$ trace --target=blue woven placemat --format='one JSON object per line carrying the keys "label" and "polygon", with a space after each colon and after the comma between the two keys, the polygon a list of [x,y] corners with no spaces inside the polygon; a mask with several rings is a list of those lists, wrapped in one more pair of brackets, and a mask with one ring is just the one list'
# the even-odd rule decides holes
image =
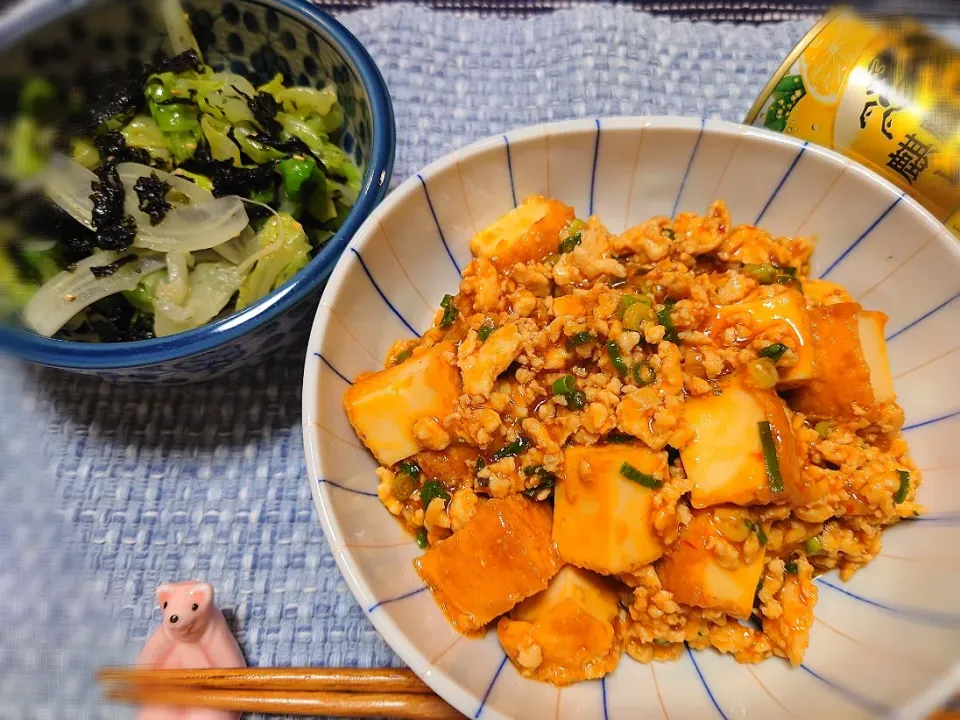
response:
{"label": "blue woven placemat", "polygon": [[[159,619],[152,593],[161,582],[198,577],[213,583],[251,665],[383,666],[399,662],[365,618],[340,577],[317,522],[306,477],[300,428],[301,345],[256,367],[212,383],[169,389],[114,385],[0,359],[0,719],[129,717],[129,711],[101,704],[91,676],[97,665],[130,663]],[[523,18],[487,17],[392,4],[339,16],[367,46],[386,77],[395,105],[398,135],[395,184],[435,158],[483,136],[546,120],[630,114],[669,114],[740,119],[783,57],[814,21],[743,25],[677,22],[636,12],[624,6],[585,6]]]}

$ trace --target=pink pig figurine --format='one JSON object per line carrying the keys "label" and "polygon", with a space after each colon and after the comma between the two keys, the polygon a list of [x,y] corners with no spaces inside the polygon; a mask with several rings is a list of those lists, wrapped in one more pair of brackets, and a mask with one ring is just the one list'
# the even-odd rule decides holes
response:
{"label": "pink pig figurine", "polygon": [[[188,669],[245,667],[245,659],[222,614],[214,604],[214,590],[210,584],[198,580],[161,585],[157,590],[157,600],[163,615],[162,624],[150,638],[137,659],[137,664],[159,668]],[[202,709],[189,709],[155,706],[143,707],[138,715],[139,720],[235,720],[240,717],[239,713]]]}

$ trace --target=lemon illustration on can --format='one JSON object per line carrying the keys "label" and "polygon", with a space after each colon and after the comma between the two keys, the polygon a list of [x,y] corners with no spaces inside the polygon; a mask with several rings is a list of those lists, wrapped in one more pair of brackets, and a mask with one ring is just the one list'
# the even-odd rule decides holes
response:
{"label": "lemon illustration on can", "polygon": [[798,68],[805,92],[812,96],[819,104],[832,108],[836,103],[844,82],[860,56],[872,39],[876,37],[876,30],[852,15],[840,15],[817,35],[803,51],[798,61]]}
{"label": "lemon illustration on can", "polygon": [[768,129],[802,138],[829,147],[833,144],[833,131],[837,105],[848,76],[864,51],[877,36],[877,29],[848,13],[835,13],[827,18],[821,26],[812,31],[812,39],[797,50],[796,62],[780,78],[769,92],[770,101],[763,116],[763,126]]}

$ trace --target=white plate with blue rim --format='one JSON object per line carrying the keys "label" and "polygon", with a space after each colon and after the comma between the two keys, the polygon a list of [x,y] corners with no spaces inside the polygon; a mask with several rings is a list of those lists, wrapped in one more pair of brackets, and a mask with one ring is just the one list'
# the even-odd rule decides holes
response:
{"label": "white plate with blue rim", "polygon": [[[960,486],[953,477],[960,462],[960,338],[960,247],[945,228],[908,196],[859,165],[833,152],[761,130],[712,120],[639,117],[573,121],[530,127],[480,141],[429,165],[390,195],[364,223],[333,273],[316,314],[304,369],[303,426],[309,479],[322,526],[342,574],[370,620],[400,657],[444,699],[471,718],[502,718],[788,718],[921,717],[949,699],[960,683]],[[734,223],[758,224],[776,235],[816,236],[812,275],[843,284],[859,302],[888,314],[888,350],[898,398],[907,415],[904,431],[924,480],[918,497],[930,514],[887,531],[881,556],[845,584],[833,572],[817,579],[819,594],[809,648],[800,668],[775,658],[751,667],[711,651],[687,652],[677,662],[644,666],[625,656],[616,671],[604,679],[559,688],[522,678],[507,660],[494,633],[480,640],[461,637],[450,627],[412,566],[420,550],[377,499],[376,463],[356,438],[342,408],[342,394],[357,373],[381,369],[391,343],[426,332],[444,293],[456,293],[472,235],[534,193],[555,197],[575,208],[579,217],[597,214],[615,233],[652,216],[704,210],[713,199],[726,200]]]}

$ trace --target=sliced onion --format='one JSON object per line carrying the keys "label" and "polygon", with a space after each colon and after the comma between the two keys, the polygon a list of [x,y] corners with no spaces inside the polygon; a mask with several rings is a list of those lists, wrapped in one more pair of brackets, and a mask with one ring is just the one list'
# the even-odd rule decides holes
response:
{"label": "sliced onion", "polygon": [[42,253],[52,251],[57,245],[57,241],[39,238],[30,238],[23,241],[22,245],[22,249],[27,252]]}
{"label": "sliced onion", "polygon": [[240,198],[236,196],[226,196],[207,203],[179,206],[168,212],[163,221],[151,227],[148,216],[138,210],[132,214],[139,229],[133,245],[161,252],[179,251],[188,252],[213,248],[237,236],[248,225],[249,221]]}
{"label": "sliced onion", "polygon": [[89,268],[109,264],[128,253],[108,252],[99,252],[77,263],[73,272],[63,271],[44,284],[33,296],[23,310],[23,319],[26,325],[40,335],[47,337],[53,336],[75,315],[100,299],[125,290],[133,290],[146,275],[164,267],[166,262],[162,257],[151,255],[140,257],[135,261],[121,266],[112,274],[103,278],[96,278]]}
{"label": "sliced onion", "polygon": [[235,265],[240,265],[258,250],[255,241],[256,233],[249,225],[236,237],[211,249],[218,254],[218,255]]}
{"label": "sliced onion", "polygon": [[[214,247],[236,237],[249,223],[241,198],[230,196],[215,199],[211,193],[188,179],[135,163],[124,163],[117,166],[119,176],[125,188],[125,209],[137,223],[137,235],[133,245],[161,252],[179,251],[190,252]],[[151,225],[149,217],[139,209],[138,199],[134,186],[139,178],[146,177],[154,174],[190,200],[191,204],[175,205],[157,225]]]}
{"label": "sliced onion", "polygon": [[180,305],[185,301],[190,291],[188,261],[185,253],[178,251],[173,251],[166,254],[167,268],[167,279],[158,283],[154,299],[154,308],[157,315],[164,314],[175,320],[185,320],[189,317]]}
{"label": "sliced onion", "polygon": [[118,176],[124,185],[127,200],[132,199],[135,208],[138,207],[136,194],[133,188],[138,179],[156,174],[159,179],[168,183],[171,187],[184,195],[193,203],[200,204],[214,200],[212,193],[186,178],[144,165],[135,163],[122,163],[117,165]]}
{"label": "sliced onion", "polygon": [[240,263],[239,268],[241,272],[245,273],[252,269],[258,260],[278,249],[283,245],[284,239],[284,234],[283,225],[279,213],[267,204],[252,200],[246,199],[241,199],[246,203],[256,205],[266,209],[273,214],[277,227],[277,237],[273,242],[266,246],[261,248],[259,245],[259,235],[255,233],[249,244],[253,251],[249,256]]}
{"label": "sliced onion", "polygon": [[161,0],[159,8],[161,18],[165,27],[174,55],[178,55],[191,49],[195,50],[202,59],[202,55],[197,42],[191,30],[186,13],[178,0]]}
{"label": "sliced onion", "polygon": [[[143,165],[124,163],[117,166],[118,174],[125,188],[125,210],[136,220],[138,232],[133,246],[163,252],[177,251],[186,252],[212,248],[236,237],[249,223],[241,198],[230,196],[215,199],[210,192],[184,178]],[[92,217],[91,183],[98,179],[96,175],[71,159],[61,155],[54,155],[46,172],[45,189],[49,197],[72,216],[87,227],[93,230]],[[192,204],[173,207],[157,226],[151,225],[149,216],[140,211],[137,196],[133,186],[139,178],[149,176],[153,173],[188,198]]]}
{"label": "sliced onion", "polygon": [[91,196],[93,191],[91,185],[99,179],[94,173],[75,161],[59,153],[55,153],[51,157],[44,173],[44,191],[49,198],[79,222],[89,229],[93,229],[92,219],[93,203]]}
{"label": "sliced onion", "polygon": [[226,305],[239,288],[244,276],[238,269],[227,262],[199,263],[190,274],[190,293],[183,307],[183,319],[174,319],[159,312],[155,315],[154,330],[156,336],[163,337],[198,327],[213,319]]}

